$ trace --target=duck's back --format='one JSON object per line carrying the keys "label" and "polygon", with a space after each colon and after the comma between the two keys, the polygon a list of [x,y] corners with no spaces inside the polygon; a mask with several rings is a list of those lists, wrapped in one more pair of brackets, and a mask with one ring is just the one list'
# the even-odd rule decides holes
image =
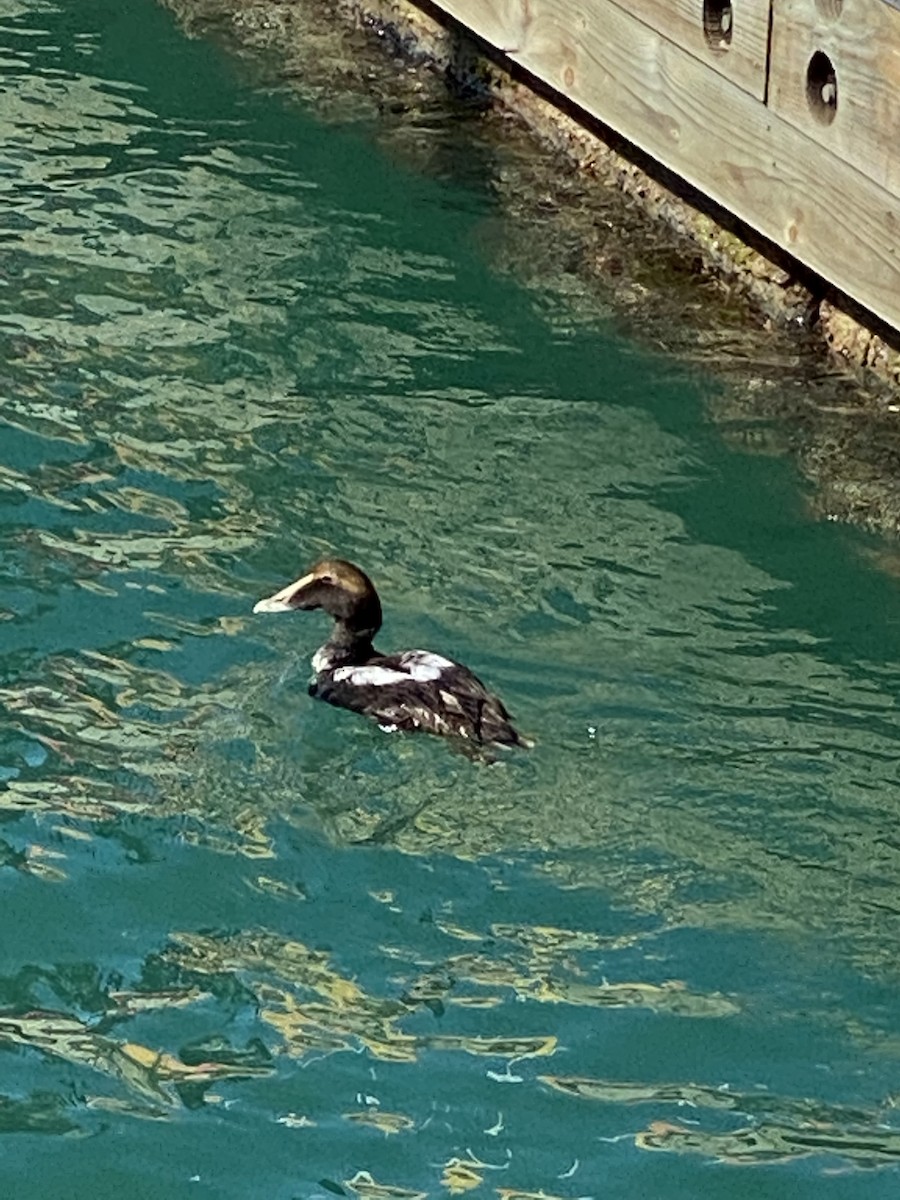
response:
{"label": "duck's back", "polygon": [[400,730],[422,730],[445,736],[455,736],[482,744],[527,745],[514,728],[503,704],[467,667],[429,651],[411,650],[394,655],[373,655],[360,664],[339,666],[319,672],[310,690],[312,694],[331,704],[365,714],[375,719],[383,726]]}

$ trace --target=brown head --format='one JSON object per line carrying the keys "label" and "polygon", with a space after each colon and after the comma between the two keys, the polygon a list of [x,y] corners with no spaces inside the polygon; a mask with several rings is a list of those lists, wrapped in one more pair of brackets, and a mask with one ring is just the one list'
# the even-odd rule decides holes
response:
{"label": "brown head", "polygon": [[374,637],[382,623],[381,607],[377,593],[370,579],[361,569],[346,560],[328,559],[316,564],[308,573],[271,596],[256,602],[253,613],[267,613],[322,609],[353,633]]}

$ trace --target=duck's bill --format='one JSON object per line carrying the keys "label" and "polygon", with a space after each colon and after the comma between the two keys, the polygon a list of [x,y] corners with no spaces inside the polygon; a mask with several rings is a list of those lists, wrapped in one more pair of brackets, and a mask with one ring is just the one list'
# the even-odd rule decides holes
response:
{"label": "duck's bill", "polygon": [[313,575],[306,575],[269,597],[259,600],[253,607],[253,613],[276,613],[291,612],[299,606],[299,599],[303,590],[313,579]]}

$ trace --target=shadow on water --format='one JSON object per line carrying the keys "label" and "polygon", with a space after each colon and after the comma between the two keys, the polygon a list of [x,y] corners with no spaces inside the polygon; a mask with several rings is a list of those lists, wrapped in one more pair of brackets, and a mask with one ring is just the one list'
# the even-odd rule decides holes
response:
{"label": "shadow on water", "polygon": [[[896,586],[884,544],[811,519],[789,462],[739,451],[709,419],[765,374],[739,353],[707,374],[704,334],[690,316],[677,329],[679,357],[655,349],[650,286],[629,278],[604,298],[543,268],[541,239],[531,237],[532,275],[497,191],[507,172],[538,170],[522,146],[431,96],[405,110],[298,70],[301,102],[275,88],[265,59],[236,64],[212,43],[187,40],[161,7],[0,0],[5,46],[0,160],[5,176],[0,548],[0,874],[5,918],[0,953],[1,1130],[11,1150],[0,1171],[19,1196],[432,1194],[737,1196],[890,1193],[895,1156],[896,970]],[[324,551],[335,549],[362,562],[381,586],[387,646],[427,644],[468,661],[503,694],[537,748],[485,766],[435,740],[395,737],[306,697],[308,657],[324,634],[320,617],[251,618],[252,601]],[[726,305],[715,354],[747,337]],[[306,47],[326,75],[328,30],[318,27]],[[727,1172],[715,1164],[779,1164],[779,1174]],[[36,1134],[49,1151],[22,1173]]]}

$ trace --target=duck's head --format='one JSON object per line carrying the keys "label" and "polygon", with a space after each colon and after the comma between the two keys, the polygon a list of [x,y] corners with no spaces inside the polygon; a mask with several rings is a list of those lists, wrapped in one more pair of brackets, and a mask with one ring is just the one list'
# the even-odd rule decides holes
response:
{"label": "duck's head", "polygon": [[322,609],[353,633],[373,637],[381,626],[382,618],[379,598],[372,582],[362,570],[350,562],[339,559],[327,559],[316,564],[308,573],[271,596],[256,602],[253,613],[274,613],[289,612],[296,609],[305,610]]}

